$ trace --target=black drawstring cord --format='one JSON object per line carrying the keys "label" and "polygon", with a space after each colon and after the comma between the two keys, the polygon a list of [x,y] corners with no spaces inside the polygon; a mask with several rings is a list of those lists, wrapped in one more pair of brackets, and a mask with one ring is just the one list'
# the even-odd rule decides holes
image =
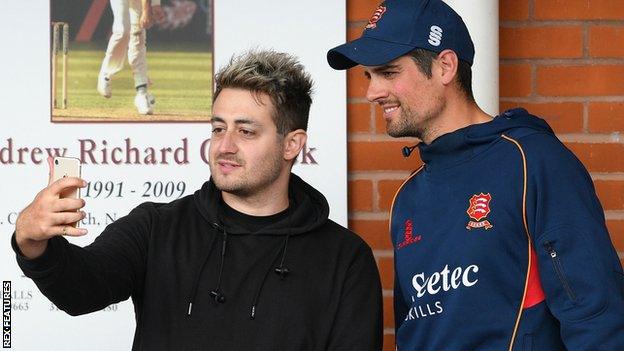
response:
{"label": "black drawstring cord", "polygon": [[[225,302],[225,296],[219,291],[220,287],[224,263],[227,241],[227,234],[226,230],[214,222],[213,225],[217,230],[222,230],[224,235],[222,245],[220,264],[218,279],[216,288],[210,292],[210,296],[217,302],[221,303]],[[217,240],[214,236],[209,245],[209,249],[196,275],[195,282],[192,291],[187,311],[187,316],[190,316],[192,313],[192,309],[197,293],[200,280],[200,277],[213,249],[215,240]]]}
{"label": "black drawstring cord", "polygon": [[[250,319],[255,320],[256,309],[258,305],[259,297],[271,267],[278,258],[281,251],[281,257],[279,266],[274,269],[274,272],[279,275],[282,281],[290,273],[289,269],[284,266],[287,252],[288,242],[292,233],[287,234],[282,247],[276,253],[264,275],[254,297],[251,308]],[[216,288],[208,293],[217,303],[225,303],[225,296],[221,293],[220,288],[224,267],[227,244],[227,232],[224,228],[213,222],[213,226],[218,230],[221,229],[223,232],[223,237],[218,278]],[[201,265],[196,277],[188,307],[187,316],[191,315],[194,301],[196,297],[201,274],[209,258],[216,239],[214,237],[211,241],[209,250]],[[292,230],[291,223],[291,217],[289,214],[288,219],[290,229]]]}
{"label": "black drawstring cord", "polygon": [[[253,320],[255,319],[256,308],[257,306],[260,293],[268,275],[270,269],[265,272],[265,273],[262,280],[260,285],[256,292],[254,299],[252,303],[250,314],[250,319]],[[274,260],[271,263],[272,266]]]}
{"label": "black drawstring cord", "polygon": [[[285,250],[285,246],[282,246],[276,253],[271,261],[269,265],[269,268],[266,270],[264,275],[257,290],[252,303],[250,314],[250,319],[253,320],[255,319],[256,309],[258,305],[258,300],[264,284],[268,275],[271,270],[271,268],[275,262],[278,258],[280,253],[284,248]],[[286,244],[288,240],[288,235],[285,240],[285,244]]]}
{"label": "black drawstring cord", "polygon": [[191,316],[193,304],[197,294],[200,278],[200,276],[209,258],[215,242],[215,238],[214,236],[208,245],[208,249],[206,253],[205,257],[196,275],[195,280],[190,298],[187,312],[187,316]]}
{"label": "black drawstring cord", "polygon": [[223,227],[223,237],[221,254],[219,270],[218,278],[216,288],[210,292],[210,296],[216,301],[214,302],[223,303],[226,301],[225,296],[221,293],[220,288],[224,266],[226,249],[227,245],[227,231]]}
{"label": "black drawstring cord", "polygon": [[[275,273],[279,275],[282,280],[287,276],[290,272],[288,268],[284,266],[285,258],[286,258],[287,248],[289,239],[292,233],[292,215],[290,212],[290,208],[289,210],[289,214],[287,219],[289,230],[290,231],[287,235],[285,241],[282,253],[282,255],[279,267],[274,268]],[[290,200],[288,200],[292,203],[294,203],[294,201]]]}
{"label": "black drawstring cord", "polygon": [[[272,266],[281,251],[282,254],[279,266],[274,269],[274,272],[279,275],[281,280],[285,279],[285,278],[290,272],[288,268],[284,266],[287,251],[288,243],[290,237],[292,233],[288,233],[285,238],[283,247],[277,253],[274,258],[271,262],[269,267]],[[250,319],[253,320],[255,319],[256,309],[258,305],[258,300],[264,284],[268,275],[270,268],[265,272],[265,273],[252,303],[250,315]],[[292,232],[291,217],[289,213],[288,219],[289,227]]]}
{"label": "black drawstring cord", "polygon": [[290,272],[288,268],[284,266],[289,238],[290,236],[290,232],[286,237],[283,249],[282,254],[281,260],[279,265],[280,266],[275,268],[275,273],[279,275],[282,280],[287,276]]}

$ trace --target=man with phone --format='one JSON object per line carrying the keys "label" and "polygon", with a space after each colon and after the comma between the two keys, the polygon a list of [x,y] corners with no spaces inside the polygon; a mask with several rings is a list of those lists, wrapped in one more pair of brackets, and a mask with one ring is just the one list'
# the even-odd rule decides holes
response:
{"label": "man with phone", "polygon": [[85,235],[87,231],[69,224],[84,218],[82,199],[59,199],[59,194],[66,189],[86,186],[83,179],[64,178],[43,189],[19,216],[12,242],[20,267],[57,306],[72,315],[88,313],[131,297],[134,302],[137,322],[133,350],[382,350],[382,303],[379,276],[371,249],[358,236],[328,219],[329,207],[323,195],[291,172],[292,165],[307,140],[307,123],[311,101],[312,80],[299,62],[290,55],[269,51],[252,51],[235,58],[216,75],[209,163],[211,178],[194,194],[169,203],[144,203],[106,228],[93,244],[83,248],[70,244],[63,236]]}

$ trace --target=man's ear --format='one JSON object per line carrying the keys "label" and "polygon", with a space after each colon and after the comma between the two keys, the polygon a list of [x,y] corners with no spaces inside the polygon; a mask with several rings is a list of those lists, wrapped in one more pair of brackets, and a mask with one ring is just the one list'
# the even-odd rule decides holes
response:
{"label": "man's ear", "polygon": [[459,61],[457,54],[452,50],[446,49],[439,53],[437,60],[440,70],[441,76],[441,80],[444,85],[448,85],[454,81],[457,74],[458,67]]}
{"label": "man's ear", "polygon": [[307,134],[305,130],[301,129],[297,129],[288,133],[284,138],[283,145],[283,156],[285,160],[290,161],[297,157],[307,141]]}

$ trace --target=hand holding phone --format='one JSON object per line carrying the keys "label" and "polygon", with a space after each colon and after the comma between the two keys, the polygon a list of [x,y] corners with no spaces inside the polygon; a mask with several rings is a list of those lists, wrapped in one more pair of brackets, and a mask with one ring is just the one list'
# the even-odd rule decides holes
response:
{"label": "hand holding phone", "polygon": [[53,159],[49,156],[48,163],[50,169],[48,186],[39,192],[31,203],[19,214],[16,223],[15,239],[24,256],[31,259],[40,256],[45,251],[48,239],[57,236],[81,236],[87,234],[87,230],[83,228],[77,228],[76,223],[84,218],[86,214],[81,210],[85,205],[84,200],[80,199],[78,189],[86,186],[86,182],[80,178],[80,163],[78,159],[57,157]]}

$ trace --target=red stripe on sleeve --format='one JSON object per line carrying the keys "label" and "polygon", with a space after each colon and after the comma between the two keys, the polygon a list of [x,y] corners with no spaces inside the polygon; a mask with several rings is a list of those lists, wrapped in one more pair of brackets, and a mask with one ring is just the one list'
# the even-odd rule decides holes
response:
{"label": "red stripe on sleeve", "polygon": [[540,281],[539,274],[537,256],[535,250],[532,246],[530,251],[531,259],[531,266],[529,270],[529,275],[525,298],[523,307],[524,309],[529,308],[538,304],[545,300],[545,295]]}

